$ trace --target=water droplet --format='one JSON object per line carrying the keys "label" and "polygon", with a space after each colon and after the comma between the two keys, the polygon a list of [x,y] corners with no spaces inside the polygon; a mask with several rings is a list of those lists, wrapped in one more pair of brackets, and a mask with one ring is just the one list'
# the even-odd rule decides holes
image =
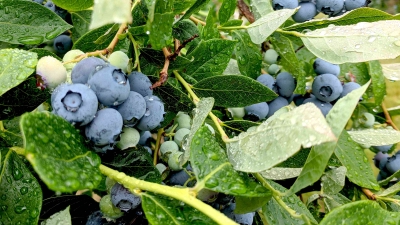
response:
{"label": "water droplet", "polygon": [[400,40],[393,43],[395,44],[395,45],[400,47]]}
{"label": "water droplet", "polygon": [[23,187],[20,189],[20,193],[23,195],[24,195],[29,192],[27,191],[30,190],[26,187]]}
{"label": "water droplet", "polygon": [[28,45],[34,45],[39,44],[43,42],[44,38],[40,36],[28,36],[26,37],[22,37],[18,38],[18,41],[23,44]]}
{"label": "water droplet", "polygon": [[9,206],[3,205],[2,204],[1,208],[3,211],[7,211],[8,207]]}
{"label": "water droplet", "polygon": [[26,206],[15,206],[14,211],[15,213],[20,214],[27,210]]}
{"label": "water droplet", "polygon": [[358,49],[362,46],[360,44],[356,44],[355,47],[357,49]]}
{"label": "water droplet", "polygon": [[15,168],[14,169],[12,172],[12,174],[15,180],[18,180],[22,178],[23,176],[23,175],[19,169]]}
{"label": "water droplet", "polygon": [[376,38],[375,36],[371,36],[368,38],[368,42],[373,42],[377,39]]}

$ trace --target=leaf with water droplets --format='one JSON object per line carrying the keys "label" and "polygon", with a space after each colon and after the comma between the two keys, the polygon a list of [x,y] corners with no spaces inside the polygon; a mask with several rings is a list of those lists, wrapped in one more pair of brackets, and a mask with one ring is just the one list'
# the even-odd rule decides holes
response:
{"label": "leaf with water droplets", "polygon": [[220,37],[220,34],[217,28],[217,17],[215,9],[212,6],[209,10],[206,20],[206,24],[203,28],[200,35],[202,40],[206,40],[215,39]]}
{"label": "leaf with water droplets", "polygon": [[384,20],[386,21],[370,22],[372,23],[362,22],[353,25],[341,26],[322,28],[302,34],[300,36],[305,46],[316,56],[332,63],[339,64],[349,62],[363,62],[381,59],[390,59],[395,58],[400,55],[400,20]]}
{"label": "leaf with water droplets", "polygon": [[[393,174],[386,178],[386,179],[379,181],[379,183],[381,186],[385,186],[390,183],[393,179],[398,178],[400,178],[400,170],[397,171]],[[388,190],[390,191],[398,187],[393,187],[395,188]],[[388,193],[387,191],[386,193]]]}
{"label": "leaf with water droplets", "polygon": [[18,49],[1,49],[0,52],[0,96],[12,88],[23,82],[26,78],[34,72],[38,60],[37,58],[37,54],[32,52],[27,51]]}
{"label": "leaf with water droplets", "polygon": [[215,138],[206,126],[202,126],[196,133],[190,146],[191,149],[190,162],[197,179],[197,185],[203,186],[208,189],[215,191],[238,196],[255,197],[260,197],[271,198],[271,192],[250,178],[246,173],[242,173],[235,170],[228,160],[225,151],[219,144]]}
{"label": "leaf with water droplets", "polygon": [[237,60],[233,59],[230,59],[228,64],[226,68],[225,69],[222,74],[225,75],[241,75],[241,72],[240,72]]}
{"label": "leaf with water droplets", "polygon": [[275,167],[268,170],[259,173],[262,175],[262,176],[268,179],[275,180],[284,180],[297,177],[298,176],[299,176],[302,170],[302,168],[289,168]]}
{"label": "leaf with water droplets", "polygon": [[78,11],[87,9],[93,6],[94,2],[93,0],[54,0],[53,1],[57,6],[67,10],[70,11]]}
{"label": "leaf with water droplets", "polygon": [[153,49],[160,49],[166,46],[171,43],[172,37],[172,25],[174,21],[173,6],[173,0],[155,0],[154,12],[149,12],[154,15],[149,17],[147,24],[150,29],[149,40],[151,44]]}
{"label": "leaf with water droplets", "polygon": [[70,206],[67,207],[67,208],[61,211],[54,214],[49,218],[41,223],[41,225],[72,225],[71,217],[70,212]]}
{"label": "leaf with water droplets", "polygon": [[[375,194],[377,196],[389,196],[397,194],[400,190],[400,182],[397,182],[397,183],[391,186],[386,189]],[[391,176],[390,182],[391,181],[392,181],[394,177],[395,176]]]}
{"label": "leaf with water droplets", "polygon": [[265,15],[248,26],[247,25],[247,30],[253,43],[257,44],[261,44],[268,37],[277,29],[288,19],[295,13],[297,9],[284,9],[280,10],[274,11]]}
{"label": "leaf with water droplets", "polygon": [[223,24],[228,21],[230,17],[234,14],[236,7],[237,0],[224,0],[219,10],[218,15],[220,23]]}
{"label": "leaf with water droplets", "polygon": [[376,105],[381,105],[383,99],[386,94],[386,88],[385,77],[383,74],[382,67],[379,61],[376,60],[372,61],[366,62],[368,69],[369,75],[371,76],[372,82],[372,88],[374,96],[374,100]]}
{"label": "leaf with water droplets", "polygon": [[77,40],[79,38],[89,31],[89,28],[92,16],[92,10],[81,10],[83,11],[79,11],[71,12],[71,17],[72,25],[74,26],[72,30],[72,37],[73,41]]}
{"label": "leaf with water droplets", "polygon": [[210,97],[208,98],[201,98],[197,105],[195,109],[193,109],[193,118],[191,127],[187,138],[183,141],[182,146],[184,153],[183,157],[181,157],[180,165],[183,165],[188,161],[191,154],[191,145],[194,137],[197,131],[200,129],[208,115],[211,111],[213,107],[214,103],[214,99]]}
{"label": "leaf with water droplets", "polygon": [[15,1],[1,1],[0,7],[3,11],[0,15],[0,41],[14,44],[33,45],[38,45],[47,41],[53,40],[56,36],[73,27],[67,23],[58,15],[47,8],[32,1],[25,1],[17,0]]}
{"label": "leaf with water droplets", "polygon": [[377,146],[395,144],[400,142],[400,132],[392,128],[388,128],[376,129],[371,128],[369,129],[358,130],[350,131],[348,132],[352,139],[357,142],[361,144],[373,146]]}
{"label": "leaf with water droplets", "polygon": [[339,193],[335,193],[337,194],[332,194],[328,195],[324,194],[322,195],[326,208],[328,212],[345,204],[347,204],[353,202],[341,194]]}
{"label": "leaf with water droplets", "polygon": [[249,77],[238,75],[223,75],[221,76],[217,76],[206,78],[195,84],[192,88],[197,95],[201,97],[213,97],[215,100],[215,105],[225,107],[244,107],[256,103],[270,101],[276,98],[277,94],[273,91],[264,85],[257,81]]}
{"label": "leaf with water droplets", "polygon": [[0,147],[0,204],[0,221],[6,224],[37,224],[39,219],[39,213],[42,207],[42,191],[39,183],[21,159],[14,151],[4,147]]}
{"label": "leaf with water droplets", "polygon": [[217,224],[212,219],[195,209],[177,200],[163,196],[153,194],[149,192],[144,192],[146,193],[141,193],[142,204],[143,210],[145,214],[148,221],[153,225],[183,225],[204,224],[208,224],[212,225]]}
{"label": "leaf with water droplets", "polygon": [[20,124],[24,139],[25,151],[25,156],[43,181],[51,190],[63,192],[70,192],[85,189],[92,189],[98,186],[102,178],[101,174],[98,168],[100,164],[100,159],[98,155],[86,148],[83,142],[82,137],[78,130],[64,119],[49,112],[35,112],[31,113],[27,113],[21,116]]}
{"label": "leaf with water droplets", "polygon": [[[313,147],[309,154],[306,162],[300,175],[292,186],[288,193],[289,194],[293,194],[310,185],[317,181],[322,175],[325,169],[332,154],[337,146],[337,142],[328,142]],[[370,81],[364,85],[360,88],[353,91],[344,97],[338,100],[328,114],[326,119],[333,132],[335,136],[340,136],[358,103],[360,98],[369,86]]]}
{"label": "leaf with water droplets", "polygon": [[345,183],[345,179],[347,170],[346,167],[342,166],[338,168],[334,168],[326,172],[321,178],[321,184],[323,192],[323,193],[328,194],[335,194],[339,192],[344,187]]}
{"label": "leaf with water droplets", "polygon": [[251,0],[251,5],[250,3],[251,10],[254,15],[255,19],[258,19],[274,11],[272,7],[271,2],[270,0]]}
{"label": "leaf with water droplets", "polygon": [[380,61],[382,68],[383,75],[388,79],[394,81],[400,80],[400,57],[395,58],[397,59],[392,59],[380,60]]}
{"label": "leaf with water droplets", "polygon": [[377,202],[368,200],[362,200],[343,205],[335,209],[326,215],[322,221],[321,221],[320,225],[339,224],[371,224],[378,225],[397,224],[400,219],[400,213],[396,212],[390,212],[381,208]]}
{"label": "leaf with water droplets", "polygon": [[132,23],[131,4],[131,0],[115,0],[111,1],[105,0],[97,0],[94,2],[92,18],[89,29],[97,28],[107,24],[114,23],[120,23],[118,24],[127,23]]}
{"label": "leaf with water droplets", "polygon": [[281,114],[270,121],[266,121],[257,127],[254,131],[242,133],[238,136],[231,139],[227,144],[228,158],[236,170],[248,172],[260,172],[268,169],[284,161],[299,151],[301,146],[308,147],[326,142],[335,141],[336,137],[332,132],[320,110],[314,104],[304,104],[286,113]]}

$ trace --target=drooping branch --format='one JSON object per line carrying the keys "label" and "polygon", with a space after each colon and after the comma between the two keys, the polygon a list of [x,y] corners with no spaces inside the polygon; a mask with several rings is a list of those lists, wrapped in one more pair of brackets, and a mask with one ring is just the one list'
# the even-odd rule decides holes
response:
{"label": "drooping branch", "polygon": [[255,21],[254,15],[252,13],[246,3],[242,0],[238,0],[237,5],[238,8],[242,15],[244,15],[249,22],[252,23]]}

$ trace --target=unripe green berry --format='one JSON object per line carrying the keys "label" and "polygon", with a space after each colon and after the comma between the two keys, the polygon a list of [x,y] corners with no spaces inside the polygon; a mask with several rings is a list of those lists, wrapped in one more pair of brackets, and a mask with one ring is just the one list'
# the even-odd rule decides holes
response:
{"label": "unripe green berry", "polygon": [[39,84],[41,88],[50,88],[52,89],[56,87],[60,84],[66,81],[67,77],[67,71],[66,69],[60,61],[55,58],[51,56],[45,56],[41,58],[40,58],[37,64],[36,69],[36,73],[38,76],[38,84]]}
{"label": "unripe green berry", "polygon": [[108,60],[110,64],[120,69],[124,72],[127,73],[127,69],[129,61],[129,58],[124,52],[120,51],[115,51],[109,56]]}
{"label": "unripe green berry", "polygon": [[267,70],[269,74],[274,75],[278,73],[280,69],[278,65],[276,64],[271,64],[268,68]]}
{"label": "unripe green berry", "polygon": [[177,142],[171,141],[167,141],[163,142],[160,146],[160,151],[162,155],[163,155],[169,152],[172,153],[179,151],[179,146],[175,143]]}
{"label": "unripe green berry", "polygon": [[373,114],[366,112],[361,116],[360,120],[359,120],[361,125],[367,128],[369,128],[373,126],[375,122],[375,116]]}
{"label": "unripe green berry", "polygon": [[124,150],[131,147],[135,147],[138,143],[140,139],[140,134],[135,128],[125,127],[124,127],[120,136],[120,140],[116,145],[119,149]]}
{"label": "unripe green berry", "polygon": [[178,125],[178,127],[176,129],[178,130],[182,128],[185,128],[190,129],[191,125],[191,117],[186,113],[182,112],[178,112],[178,114],[176,116],[175,120]]}
{"label": "unripe green berry", "polygon": [[275,64],[277,62],[279,55],[274,49],[268,49],[264,54],[264,61],[267,63],[271,65],[271,64]]}
{"label": "unripe green berry", "polygon": [[186,128],[182,128],[178,130],[177,130],[174,136],[174,140],[179,147],[181,147],[182,143],[183,140],[186,135],[190,133],[190,130]]}
{"label": "unripe green berry", "polygon": [[242,119],[246,114],[244,107],[236,107],[232,108],[229,108],[227,109],[231,115],[234,119]]}
{"label": "unripe green berry", "polygon": [[100,201],[100,209],[103,214],[106,218],[113,219],[117,219],[123,216],[124,214],[121,210],[113,205],[111,201],[111,197],[110,195],[106,195],[102,197]]}
{"label": "unripe green berry", "polygon": [[183,152],[178,151],[169,155],[168,161],[168,165],[171,170],[174,171],[178,171],[183,169],[181,165],[180,164],[180,158],[182,157],[183,153]]}
{"label": "unripe green berry", "polygon": [[[81,50],[75,49],[67,52],[63,57],[63,63],[68,62],[73,60],[78,56],[84,54]],[[64,67],[68,70],[66,71],[71,71],[73,67],[78,63],[76,62],[72,62],[74,63],[70,63],[64,64]]]}

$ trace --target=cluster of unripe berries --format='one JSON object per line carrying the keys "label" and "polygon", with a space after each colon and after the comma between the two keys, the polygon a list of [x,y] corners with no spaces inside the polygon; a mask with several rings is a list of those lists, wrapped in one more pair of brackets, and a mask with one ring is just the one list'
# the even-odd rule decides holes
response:
{"label": "cluster of unripe berries", "polygon": [[332,17],[341,15],[348,11],[367,6],[369,0],[301,0],[300,2],[297,0],[272,0],[272,5],[274,10],[287,9],[294,9],[300,7],[298,11],[292,16],[293,20],[299,23],[307,21],[313,19],[319,12]]}

